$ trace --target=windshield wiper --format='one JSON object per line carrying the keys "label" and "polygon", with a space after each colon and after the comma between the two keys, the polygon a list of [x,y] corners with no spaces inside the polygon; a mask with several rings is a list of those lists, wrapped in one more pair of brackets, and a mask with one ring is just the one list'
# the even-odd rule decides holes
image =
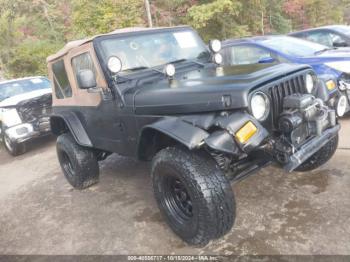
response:
{"label": "windshield wiper", "polygon": [[135,67],[124,70],[125,71],[137,71],[147,69],[149,69],[149,67],[143,66],[138,66],[140,67]]}
{"label": "windshield wiper", "polygon": [[187,59],[178,59],[173,61],[172,61],[167,64],[174,64],[187,61]]}
{"label": "windshield wiper", "polygon": [[314,53],[315,55],[323,53],[331,50],[335,50],[339,48],[332,47],[334,48],[325,48],[321,50],[317,51]]}
{"label": "windshield wiper", "polygon": [[168,63],[169,64],[174,64],[184,62],[191,62],[197,64],[201,66],[204,66],[204,64],[195,60],[181,59],[177,59],[179,60],[175,60]]}
{"label": "windshield wiper", "polygon": [[123,71],[129,72],[128,71],[134,72],[142,70],[148,70],[146,69],[150,70],[155,71],[155,72],[163,74],[163,72],[162,71],[152,67],[142,66],[138,67],[130,68]]}

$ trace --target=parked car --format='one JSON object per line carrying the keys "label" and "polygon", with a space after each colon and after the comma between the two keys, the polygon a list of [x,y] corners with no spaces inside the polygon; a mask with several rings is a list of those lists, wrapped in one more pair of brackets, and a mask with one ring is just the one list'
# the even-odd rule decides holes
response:
{"label": "parked car", "polygon": [[53,114],[50,119],[52,132],[57,135],[57,154],[63,173],[70,184],[77,189],[87,188],[99,180],[99,161],[114,153],[152,162],[151,173],[155,197],[163,216],[174,232],[189,244],[204,245],[228,232],[234,223],[236,211],[233,191],[229,181],[237,181],[275,161],[288,171],[306,171],[315,169],[329,160],[337,148],[339,126],[335,112],[309,93],[317,86],[317,76],[309,66],[284,64],[274,65],[223,67],[219,65],[223,60],[219,53],[222,44],[217,40],[209,42],[210,52],[193,28],[184,27],[142,29],[137,28],[120,30],[67,44],[62,50],[48,58],[49,75],[53,83]]}
{"label": "parked car", "polygon": [[34,138],[48,134],[50,131],[49,116],[51,112],[52,96],[52,91],[50,81],[44,77],[27,77],[29,78],[15,79],[13,80],[0,82],[0,134],[4,145],[6,149],[11,155],[16,156],[22,154],[26,151],[26,142]]}
{"label": "parked car", "polygon": [[316,28],[309,29],[301,31],[291,33],[288,35],[295,37],[304,39],[324,45],[330,47],[338,48],[341,47],[350,47],[350,26],[342,25],[330,25],[332,26],[327,26]]}
{"label": "parked car", "polygon": [[223,44],[223,48],[222,52],[224,64],[229,65],[234,65],[268,63],[287,63],[306,64],[310,65],[320,78],[326,82],[327,89],[314,90],[320,94],[313,93],[317,96],[320,95],[324,101],[328,101],[340,110],[337,110],[338,116],[343,116],[345,113],[350,111],[350,53],[344,50],[330,49],[325,46],[289,36],[259,36],[247,38],[226,40]]}

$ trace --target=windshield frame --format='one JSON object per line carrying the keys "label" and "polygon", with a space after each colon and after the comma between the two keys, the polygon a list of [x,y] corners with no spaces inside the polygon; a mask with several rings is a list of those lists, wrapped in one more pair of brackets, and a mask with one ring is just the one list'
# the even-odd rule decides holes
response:
{"label": "windshield frame", "polygon": [[[102,42],[109,39],[121,39],[127,37],[138,36],[161,33],[173,33],[185,31],[190,31],[195,34],[198,39],[203,45],[203,47],[208,53],[210,56],[210,51],[208,47],[203,40],[199,35],[192,27],[186,26],[177,26],[179,27],[167,28],[158,28],[141,31],[136,31],[124,33],[115,34],[99,36],[93,40],[93,45],[99,62],[103,72],[108,79],[112,79],[113,74],[108,70],[106,61],[104,61],[104,57],[103,53]],[[149,68],[160,68],[166,65],[166,64],[155,66]],[[139,70],[141,71],[130,72],[130,74],[135,74],[145,70]],[[124,74],[125,75],[125,76],[129,75],[128,73]]]}
{"label": "windshield frame", "polygon": [[[329,49],[329,47],[321,45],[321,44],[310,42],[309,41],[293,37],[287,36],[276,36],[263,40],[259,40],[259,44],[269,49],[274,50],[274,52],[279,53],[284,55],[284,56],[301,58],[313,56],[319,52],[324,50]],[[285,52],[282,50],[278,49],[275,45],[271,45],[269,41],[276,40],[276,42],[279,38],[288,40],[295,41],[294,43],[298,42],[303,43],[310,46],[319,46],[319,49],[315,49],[312,53],[305,55],[296,54],[296,53]]]}
{"label": "windshield frame", "polygon": [[[39,76],[38,77],[34,77],[15,79],[7,81],[0,82],[0,92],[1,94],[1,89],[3,85],[10,85],[16,83],[25,82],[29,82],[37,79],[48,83],[48,87],[46,88],[42,88],[36,89],[29,91],[23,92],[13,95],[6,97],[2,99],[0,95],[0,102],[1,102],[12,97],[13,97],[26,94],[29,93],[41,90],[51,90],[51,83],[49,79],[45,77]],[[35,83],[31,82],[33,85],[37,85]]]}

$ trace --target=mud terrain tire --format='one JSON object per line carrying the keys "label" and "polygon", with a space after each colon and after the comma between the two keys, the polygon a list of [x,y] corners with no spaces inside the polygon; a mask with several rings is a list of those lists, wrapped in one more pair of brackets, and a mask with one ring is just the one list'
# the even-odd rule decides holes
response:
{"label": "mud terrain tire", "polygon": [[153,159],[151,172],[154,192],[157,203],[165,219],[173,231],[186,242],[192,245],[203,246],[207,244],[211,239],[215,239],[221,237],[231,229],[234,223],[235,217],[235,201],[233,192],[230,183],[216,165],[213,159],[203,152],[191,152],[185,149],[175,147],[162,149]]}
{"label": "mud terrain tire", "polygon": [[57,153],[60,164],[63,172],[65,176],[68,181],[74,188],[79,189],[84,189],[98,182],[99,178],[99,167],[96,155],[91,149],[83,147],[77,144],[71,134],[66,133],[59,136],[57,140]]}
{"label": "mud terrain tire", "polygon": [[317,152],[312,156],[296,169],[296,171],[301,172],[305,172],[313,170],[321,166],[331,159],[334,154],[335,153],[338,146],[339,136],[337,135],[324,146]]}

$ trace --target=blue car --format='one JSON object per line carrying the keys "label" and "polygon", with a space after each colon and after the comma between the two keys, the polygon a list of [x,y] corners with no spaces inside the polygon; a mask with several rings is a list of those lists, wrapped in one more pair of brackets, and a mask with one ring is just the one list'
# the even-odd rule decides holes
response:
{"label": "blue car", "polygon": [[313,68],[320,78],[325,80],[334,78],[338,85],[339,91],[330,87],[328,89],[330,93],[337,92],[342,103],[346,103],[346,112],[350,112],[350,48],[342,48],[340,49],[332,48],[308,41],[292,37],[282,36],[261,36],[248,38],[227,40],[223,42],[223,47],[222,51],[223,59],[223,63],[227,65],[257,64],[262,63],[289,63],[308,64]]}

